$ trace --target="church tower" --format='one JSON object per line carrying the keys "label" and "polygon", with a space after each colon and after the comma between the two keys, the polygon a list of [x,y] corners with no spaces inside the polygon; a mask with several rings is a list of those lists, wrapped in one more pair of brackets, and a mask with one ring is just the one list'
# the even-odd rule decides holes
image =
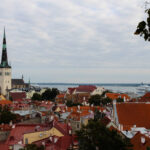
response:
{"label": "church tower", "polygon": [[6,43],[6,39],[5,30],[4,28],[3,43],[2,50],[2,54],[0,68],[0,94],[4,95],[6,96],[9,89],[11,89],[11,67],[8,63],[7,52]]}

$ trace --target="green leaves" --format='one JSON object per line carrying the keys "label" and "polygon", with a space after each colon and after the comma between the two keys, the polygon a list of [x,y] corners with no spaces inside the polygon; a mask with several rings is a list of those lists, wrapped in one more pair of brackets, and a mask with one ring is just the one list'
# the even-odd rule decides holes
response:
{"label": "green leaves", "polygon": [[90,104],[94,104],[95,106],[99,106],[101,104],[102,105],[106,105],[107,103],[111,103],[112,101],[112,100],[108,98],[104,98],[103,96],[96,94],[98,95],[94,95],[90,97],[89,102]]}
{"label": "green leaves", "polygon": [[146,20],[147,21],[143,21],[139,22],[139,23],[135,32],[133,33],[136,35],[144,36],[142,37],[146,40],[144,41],[150,41],[150,9],[148,9],[145,11],[148,15],[148,16]]}
{"label": "green leaves", "polygon": [[40,100],[38,101],[45,100],[53,100],[53,102],[57,94],[59,94],[59,90],[57,88],[53,88],[51,89],[44,90],[46,91],[40,95],[39,93],[34,93],[32,97],[32,100]]}
{"label": "green leaves", "polygon": [[2,123],[7,124],[11,121],[15,120],[16,119],[16,115],[10,112],[9,108],[7,105],[3,107],[0,106],[0,125]]}
{"label": "green leaves", "polygon": [[78,140],[79,140],[79,150],[96,150],[98,148],[100,150],[128,150],[128,149],[131,145],[128,139],[124,138],[123,138],[114,130],[111,131],[98,121],[90,120],[89,119],[89,123],[85,126],[82,127],[81,130],[80,130],[76,132]]}

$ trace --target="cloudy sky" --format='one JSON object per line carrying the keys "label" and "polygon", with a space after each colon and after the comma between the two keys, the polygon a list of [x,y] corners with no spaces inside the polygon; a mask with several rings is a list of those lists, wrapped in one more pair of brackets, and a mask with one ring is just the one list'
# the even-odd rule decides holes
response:
{"label": "cloudy sky", "polygon": [[144,39],[133,34],[139,21],[145,18],[146,14],[144,14],[144,0],[77,0],[4,0],[0,0],[0,42],[2,47],[3,29],[5,25],[6,29],[6,33],[8,54],[9,61],[12,66],[12,70],[13,78],[20,78],[23,73],[26,81],[30,78],[32,82],[59,82],[92,83],[96,82],[101,83],[127,83],[150,82],[150,43],[144,41]]}

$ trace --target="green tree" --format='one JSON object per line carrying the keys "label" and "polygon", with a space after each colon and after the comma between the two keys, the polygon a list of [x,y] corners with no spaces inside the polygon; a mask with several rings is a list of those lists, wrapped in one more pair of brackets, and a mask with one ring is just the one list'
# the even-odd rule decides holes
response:
{"label": "green tree", "polygon": [[134,34],[137,35],[143,36],[145,40],[146,41],[150,41],[150,9],[146,9],[145,12],[147,14],[147,18],[144,22],[144,20],[140,22],[139,23],[136,30]]}
{"label": "green tree", "polygon": [[89,100],[90,105],[91,104],[95,104],[93,105],[98,106],[100,105],[101,102],[102,104],[102,96],[101,96],[97,94],[92,96],[91,96]]}
{"label": "green tree", "polygon": [[94,104],[95,106],[104,105],[105,105],[112,102],[113,101],[109,98],[105,98],[100,95],[96,94],[98,95],[94,95],[90,97],[89,102],[90,104]]}
{"label": "green tree", "polygon": [[124,102],[123,98],[117,98],[116,101],[119,102]]}
{"label": "green tree", "polygon": [[80,103],[73,103],[73,101],[69,100],[66,102],[66,105],[69,107],[76,106],[80,105],[81,106],[83,105]]}
{"label": "green tree", "polygon": [[114,150],[129,150],[129,146],[130,148],[131,146],[129,139],[123,138],[116,132],[118,131],[113,130],[111,131],[98,121],[90,120],[89,119],[89,123],[85,126],[82,127],[81,130],[80,130],[76,132],[77,138],[79,142],[79,150]]}
{"label": "green tree", "polygon": [[53,100],[54,102],[54,100],[59,93],[59,90],[56,88],[51,88],[53,89],[48,89],[43,93],[42,94],[42,99],[45,100]]}
{"label": "green tree", "polygon": [[40,94],[36,93],[34,93],[31,99],[34,100],[38,100],[38,101],[42,100],[42,98]]}
{"label": "green tree", "polygon": [[96,109],[94,113],[94,120],[97,121],[102,119],[105,115],[105,114],[101,112],[97,109]]}
{"label": "green tree", "polygon": [[16,115],[12,113],[11,112],[8,106],[6,104],[4,107],[0,106],[0,125],[2,123],[7,124],[11,121],[17,120],[16,119]]}
{"label": "green tree", "polygon": [[111,93],[113,92],[109,90],[105,90],[102,94],[101,96],[104,97],[106,93]]}
{"label": "green tree", "polygon": [[149,145],[146,150],[150,150],[150,149]]}

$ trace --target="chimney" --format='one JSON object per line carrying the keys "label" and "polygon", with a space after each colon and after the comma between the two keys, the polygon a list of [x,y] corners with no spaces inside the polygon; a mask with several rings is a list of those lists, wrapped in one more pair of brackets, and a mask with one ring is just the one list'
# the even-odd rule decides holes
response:
{"label": "chimney", "polygon": [[59,140],[58,139],[56,136],[54,139],[54,143],[55,143]]}
{"label": "chimney", "polygon": [[145,144],[145,140],[146,142],[145,137],[141,137],[141,143],[144,144]]}
{"label": "chimney", "polygon": [[14,125],[12,123],[12,119],[9,124],[9,126],[10,126]]}
{"label": "chimney", "polygon": [[52,136],[50,136],[49,139],[52,143]]}
{"label": "chimney", "polygon": [[68,108],[66,105],[66,110],[67,112]]}
{"label": "chimney", "polygon": [[69,132],[70,136],[72,133],[72,131],[70,129]]}
{"label": "chimney", "polygon": [[124,95],[124,99],[123,97],[124,102],[126,102],[126,97]]}
{"label": "chimney", "polygon": [[76,106],[78,107],[78,110],[80,110],[80,105]]}

